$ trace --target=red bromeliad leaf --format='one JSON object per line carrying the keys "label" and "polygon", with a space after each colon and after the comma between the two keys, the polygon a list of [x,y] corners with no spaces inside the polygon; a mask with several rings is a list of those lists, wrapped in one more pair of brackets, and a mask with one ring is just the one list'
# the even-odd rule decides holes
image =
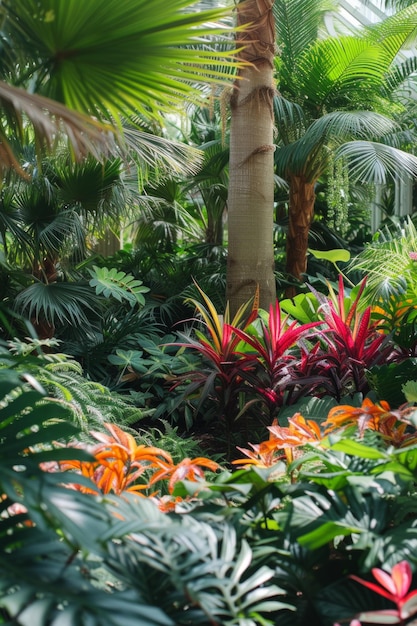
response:
{"label": "red bromeliad leaf", "polygon": [[377,568],[372,569],[372,573],[376,580],[396,597],[397,601],[403,599],[406,595],[410,587],[412,579],[412,573],[410,564],[404,560],[392,567],[391,575],[381,569]]}
{"label": "red bromeliad leaf", "polygon": [[[397,605],[397,610],[378,611],[366,613],[362,613],[356,617],[370,623],[390,624],[403,623],[403,620],[417,613],[417,590],[409,592],[412,580],[412,572],[410,564],[407,561],[403,560],[392,567],[391,574],[380,568],[373,568],[372,573],[378,584],[362,579],[354,575],[349,576],[358,582],[362,585],[374,591],[379,595],[391,601]],[[379,615],[381,617],[380,621],[375,621]]]}
{"label": "red bromeliad leaf", "polygon": [[254,336],[243,330],[236,328],[235,331],[240,339],[255,349],[257,353],[257,359],[265,362],[270,369],[274,367],[278,359],[282,358],[288,350],[296,344],[302,336],[306,335],[310,329],[319,326],[321,322],[312,322],[300,325],[295,321],[288,323],[288,317],[281,319],[281,311],[278,300],[274,305],[270,304],[268,323],[261,321],[262,334],[260,337]]}
{"label": "red bromeliad leaf", "polygon": [[417,612],[417,589],[407,594],[401,606],[401,615],[402,619],[406,619],[416,614]]}
{"label": "red bromeliad leaf", "polygon": [[385,598],[394,602],[393,594],[384,588],[377,584],[370,581],[367,581],[355,575],[351,575],[350,577],[357,582],[370,589],[379,595]]}

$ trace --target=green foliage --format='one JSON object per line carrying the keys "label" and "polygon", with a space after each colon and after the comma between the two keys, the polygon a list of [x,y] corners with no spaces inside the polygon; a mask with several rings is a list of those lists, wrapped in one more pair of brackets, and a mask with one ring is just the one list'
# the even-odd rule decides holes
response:
{"label": "green foliage", "polygon": [[357,256],[351,260],[350,269],[355,271],[360,270],[367,276],[367,301],[383,302],[385,307],[389,307],[391,299],[397,308],[406,304],[413,306],[416,300],[415,287],[416,282],[415,278],[416,266],[412,256],[417,249],[417,232],[411,218],[407,218],[404,222],[391,230],[387,227],[376,234],[373,241]]}
{"label": "green foliage", "polygon": [[[373,567],[390,568],[406,558],[414,571],[417,562],[411,557],[417,544],[417,526],[414,503],[417,474],[416,443],[404,437],[393,445],[395,428],[390,438],[355,423],[301,447],[288,467],[280,458],[268,466],[256,462],[241,469],[225,470],[206,480],[177,482],[172,497],[178,513],[162,513],[154,501],[132,494],[98,496],[67,488],[75,481],[72,473],[44,472],[39,463],[91,459],[84,450],[63,445],[78,433],[71,414],[62,401],[54,401],[24,381],[35,381],[34,355],[13,356],[8,355],[0,372],[0,388],[3,398],[0,408],[0,489],[7,497],[1,501],[0,532],[0,588],[4,619],[25,625],[35,616],[39,625],[54,623],[110,625],[120,623],[152,624],[258,626],[272,623],[304,625],[308,615],[311,626],[332,626],[337,620],[350,619],[359,612],[387,609],[371,590],[347,578],[351,574],[365,578]],[[181,458],[199,453],[195,441],[179,438],[177,430],[167,425],[140,434],[141,443],[161,446]],[[304,401],[303,411],[322,428],[330,408],[338,409],[326,399],[312,398]],[[77,366],[62,357],[40,358],[46,370],[43,381],[53,377],[56,369],[76,373]],[[387,415],[388,408],[367,403],[360,407],[338,407],[349,416],[368,411],[368,418]],[[415,410],[391,412],[415,439]],[[88,479],[76,475],[80,487],[92,486]],[[309,425],[299,419],[298,423],[307,435]],[[16,345],[14,350],[23,353],[28,347]]]}
{"label": "green foliage", "polygon": [[90,281],[90,286],[94,287],[97,295],[102,295],[106,298],[112,297],[120,302],[127,300],[131,306],[138,304],[144,306],[145,300],[142,294],[149,292],[149,288],[142,285],[142,281],[136,279],[132,276],[113,268],[109,270],[105,267],[100,267],[94,266],[90,273],[92,277]]}
{"label": "green foliage", "polygon": [[72,358],[62,353],[45,352],[41,350],[56,348],[56,341],[32,341],[20,342],[16,340],[2,347],[0,354],[0,372],[11,367],[28,377],[39,382],[45,391],[65,408],[68,412],[68,417],[82,429],[86,431],[93,426],[101,428],[104,422],[116,422],[122,425],[127,425],[138,422],[149,413],[145,410],[137,408],[127,397],[122,397],[101,384],[87,379],[80,364]]}
{"label": "green foliage", "polygon": [[[59,436],[61,442],[77,430],[65,421],[66,412],[62,405],[44,398],[40,392],[30,390],[14,371],[2,370],[0,374],[0,389],[4,397],[0,413],[1,441],[0,485],[7,498],[2,500],[2,515],[0,519],[0,575],[1,601],[5,618],[23,625],[36,618],[36,625],[90,623],[104,626],[121,623],[145,625],[216,624],[251,626],[268,623],[268,614],[290,607],[281,601],[282,591],[273,582],[274,570],[256,562],[257,558],[248,542],[240,537],[230,522],[206,515],[168,516],[161,513],[153,502],[136,496],[100,498],[68,488],[72,476],[58,472],[44,472],[37,463],[70,459],[89,460],[89,455],[82,450],[51,446],[50,442]],[[40,450],[30,451],[29,446],[39,446]]]}
{"label": "green foliage", "polygon": [[402,361],[372,367],[367,374],[367,377],[371,388],[376,394],[378,398],[388,401],[391,406],[399,406],[407,402],[413,401],[413,398],[407,397],[405,393],[405,385],[409,385],[416,381],[415,367],[416,369],[416,363],[414,358],[410,358]]}

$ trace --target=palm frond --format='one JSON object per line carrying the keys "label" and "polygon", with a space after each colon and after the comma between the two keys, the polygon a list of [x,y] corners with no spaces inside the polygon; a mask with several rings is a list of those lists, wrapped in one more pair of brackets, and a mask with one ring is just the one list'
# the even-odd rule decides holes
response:
{"label": "palm frond", "polygon": [[417,175],[417,157],[393,147],[379,143],[360,141],[353,141],[344,144],[336,150],[336,158],[343,158],[348,161],[351,175],[353,179],[360,180],[377,184],[384,184],[390,179],[395,179],[399,176],[406,174],[413,177]]}
{"label": "palm frond", "polygon": [[399,52],[403,49],[412,47],[416,43],[417,37],[417,6],[415,2],[393,14],[388,16],[383,20],[371,25],[365,29],[366,36],[381,44],[387,51],[393,61]]}
{"label": "palm frond", "polygon": [[378,88],[382,86],[384,77],[391,60],[387,52],[381,45],[369,41],[362,37],[341,36],[337,38],[329,38],[317,41],[300,55],[295,76],[298,91],[308,97],[309,107],[323,107],[332,104],[332,108],[352,108],[352,102],[364,99],[364,87],[369,98],[372,91],[368,87]]}
{"label": "palm frond", "polygon": [[272,5],[275,19],[277,44],[279,48],[281,63],[280,72],[282,79],[282,86],[285,91],[290,88],[294,72],[296,68],[296,60],[304,50],[316,40],[326,12],[335,8],[336,2],[329,0],[279,0]]}
{"label": "palm frond", "polygon": [[277,132],[278,141],[288,144],[301,138],[305,130],[307,123],[303,110],[301,106],[288,100],[282,96],[278,95],[274,97],[273,103],[275,120],[276,120]]}
{"label": "palm frond", "polygon": [[14,309],[26,314],[28,318],[38,321],[44,320],[53,325],[57,323],[76,325],[90,323],[84,311],[86,309],[97,314],[97,298],[92,290],[86,286],[78,284],[56,282],[47,284],[36,282],[19,293],[14,301]]}
{"label": "palm frond", "polygon": [[51,177],[51,182],[59,192],[59,199],[64,206],[77,206],[85,215],[92,214],[98,211],[101,205],[108,204],[111,198],[113,188],[120,183],[122,166],[120,159],[106,160],[103,164],[92,158],[87,158],[81,163],[74,163],[62,162],[58,159],[51,161],[47,165],[47,172]]}
{"label": "palm frond", "polygon": [[318,143],[322,144],[341,143],[353,138],[363,138],[372,139],[393,131],[397,126],[395,122],[383,115],[368,111],[335,111],[317,119],[310,125],[305,134],[307,141],[312,144]]}
{"label": "palm frond", "polygon": [[[66,137],[70,147],[78,159],[90,153],[99,159],[104,155],[116,152],[115,138],[118,132],[114,127],[94,119],[87,115],[70,109],[62,104],[42,95],[30,93],[22,89],[0,81],[0,104],[3,110],[12,122],[9,127],[19,131],[18,137],[23,130],[26,118],[32,126],[37,144],[50,149],[54,148],[58,138]],[[1,132],[3,144],[1,161],[17,170],[21,174],[26,175],[15,159],[8,136]]]}
{"label": "palm frond", "polygon": [[389,70],[385,78],[385,85],[382,93],[392,94],[393,92],[397,92],[400,96],[404,94],[405,98],[410,78],[412,80],[413,75],[417,70],[417,56],[412,56],[398,63],[395,63]]}
{"label": "palm frond", "polygon": [[380,232],[380,237],[369,245],[356,257],[352,260],[349,266],[350,270],[360,270],[367,275],[367,287],[366,291],[368,300],[374,303],[381,299],[385,302],[389,302],[390,298],[394,297],[398,300],[405,299],[409,283],[415,284],[415,262],[410,257],[410,253],[417,251],[417,230],[409,217],[399,230],[391,233],[386,229]]}
{"label": "palm frond", "polygon": [[[147,116],[156,115],[163,109],[170,111],[173,105],[182,102],[184,98],[199,98],[199,91],[192,84],[230,82],[229,69],[236,66],[235,53],[231,46],[225,51],[219,51],[212,42],[216,39],[222,41],[230,32],[230,28],[218,22],[231,11],[217,8],[200,11],[187,11],[195,2],[188,0],[172,0],[168,5],[162,0],[154,0],[151,6],[146,0],[128,0],[122,3],[115,0],[91,0],[87,4],[79,0],[72,0],[63,4],[58,0],[22,0],[19,4],[6,0],[3,4],[3,13],[7,19],[7,30],[29,56],[37,59],[38,76],[48,76],[42,87],[47,94],[75,109],[85,111],[107,120],[110,114],[119,119],[120,111],[141,112]],[[38,20],[39,14],[47,17]],[[191,47],[198,42],[199,48]]]}
{"label": "palm frond", "polygon": [[123,132],[124,140],[128,148],[138,161],[140,167],[146,167],[154,169],[162,168],[176,174],[189,175],[195,174],[201,163],[202,159],[202,155],[199,149],[181,142],[170,139],[146,132],[125,122],[123,125]]}
{"label": "palm frond", "polygon": [[309,180],[314,180],[324,171],[328,164],[328,160],[334,149],[352,138],[359,137],[367,137],[371,138],[392,131],[396,126],[394,122],[386,117],[379,114],[367,111],[335,111],[319,118],[312,123],[301,138],[285,146],[280,146],[276,153],[277,174],[285,176],[288,171],[303,172]]}

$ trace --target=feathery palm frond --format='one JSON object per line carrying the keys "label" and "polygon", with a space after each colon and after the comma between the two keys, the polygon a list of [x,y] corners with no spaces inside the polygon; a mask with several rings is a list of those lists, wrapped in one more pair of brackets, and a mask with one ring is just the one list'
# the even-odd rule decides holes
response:
{"label": "feathery palm frond", "polygon": [[368,99],[372,94],[372,88],[369,92],[369,87],[373,86],[373,91],[382,86],[385,73],[391,60],[383,47],[360,37],[345,37],[321,39],[317,41],[301,54],[297,62],[297,68],[295,84],[298,93],[304,92],[308,99],[307,103],[310,108],[331,106],[335,109],[335,102],[338,108],[352,108],[352,102],[359,99],[364,100],[365,94],[363,81],[366,81]]}
{"label": "feathery palm frond", "polygon": [[391,15],[386,16],[386,18],[365,28],[364,31],[367,37],[379,43],[387,50],[393,61],[400,51],[411,47],[415,45],[417,38],[417,4],[414,2],[408,6],[403,8]]}
{"label": "feathery palm frond", "polygon": [[278,140],[283,142],[285,145],[300,139],[303,135],[306,129],[308,123],[303,110],[301,106],[288,100],[282,96],[278,95],[274,97],[273,104],[275,117],[279,122],[277,132]]}
{"label": "feathery palm frond", "polygon": [[392,233],[386,228],[380,233],[380,237],[369,245],[356,257],[351,262],[350,267],[353,271],[357,269],[367,274],[367,288],[366,292],[368,299],[374,303],[381,299],[388,302],[391,297],[407,300],[407,290],[410,290],[410,294],[415,291],[415,261],[410,257],[410,253],[415,253],[417,249],[417,230],[409,217],[402,227]]}
{"label": "feathery palm frond", "polygon": [[302,52],[317,39],[320,28],[323,23],[323,18],[326,12],[335,8],[336,3],[332,0],[280,0],[273,5],[276,28],[276,37],[282,63],[280,70],[282,85],[285,90],[291,86],[296,69],[297,60]]}

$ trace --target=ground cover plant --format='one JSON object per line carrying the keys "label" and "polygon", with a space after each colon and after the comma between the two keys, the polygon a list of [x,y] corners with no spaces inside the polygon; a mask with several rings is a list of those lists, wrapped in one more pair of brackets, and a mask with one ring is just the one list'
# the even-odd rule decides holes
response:
{"label": "ground cover plant", "polygon": [[[105,424],[84,442],[68,408],[30,385],[11,357],[0,372],[2,452],[1,470],[2,514],[0,519],[2,611],[3,623],[31,624],[119,624],[122,616],[125,623],[150,624],[306,624],[330,625],[356,619],[372,624],[384,614],[390,623],[406,624],[415,614],[412,573],[415,567],[416,520],[414,511],[417,437],[417,411],[411,403],[397,409],[366,399],[358,407],[336,405],[320,423],[297,414],[288,420],[288,426],[270,425],[268,438],[239,451],[240,458],[228,467],[203,456],[173,461],[171,454],[115,425]],[[397,587],[387,586],[390,572]],[[385,594],[372,580],[372,574],[385,590]]]}

